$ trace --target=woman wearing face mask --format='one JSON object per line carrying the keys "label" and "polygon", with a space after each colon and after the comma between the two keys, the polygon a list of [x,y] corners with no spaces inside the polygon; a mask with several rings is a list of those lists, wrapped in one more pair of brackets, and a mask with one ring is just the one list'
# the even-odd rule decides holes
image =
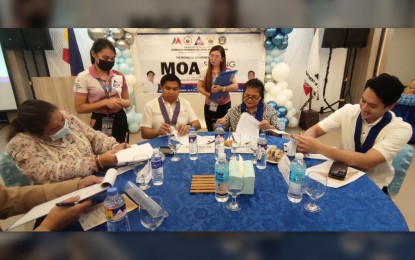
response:
{"label": "woman wearing face mask", "polygon": [[12,123],[12,127],[9,137],[9,142],[6,146],[6,150],[10,157],[14,159],[16,165],[24,174],[28,176],[33,184],[38,184],[58,182],[79,177],[87,176],[102,169],[115,166],[117,164],[116,151],[130,146],[124,143],[120,144],[112,137],[109,137],[99,131],[94,130],[89,126],[74,116],[60,110],[54,105],[42,100],[27,100],[20,105],[17,111],[17,117]]}
{"label": "woman wearing face mask", "polygon": [[130,104],[129,96],[125,78],[122,73],[112,69],[113,68],[116,54],[115,48],[111,42],[103,37],[95,41],[90,52],[90,56],[92,65],[86,70],[80,73],[75,80],[74,93],[75,91],[75,108],[78,113],[92,113],[90,124],[95,130],[99,130],[108,135],[113,137],[120,143],[124,141],[128,128],[126,114],[123,108],[128,108]]}

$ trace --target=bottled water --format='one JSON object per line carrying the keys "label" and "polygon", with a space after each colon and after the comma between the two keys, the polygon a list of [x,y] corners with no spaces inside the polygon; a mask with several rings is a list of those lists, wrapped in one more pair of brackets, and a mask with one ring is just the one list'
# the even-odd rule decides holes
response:
{"label": "bottled water", "polygon": [[258,143],[258,152],[262,147],[266,152],[267,148],[267,142],[266,135],[263,133],[262,132],[259,136]]}
{"label": "bottled water", "polygon": [[261,146],[258,147],[257,156],[258,161],[257,159],[256,167],[261,170],[266,169],[266,150]]}
{"label": "bottled water", "polygon": [[225,202],[227,201],[229,196],[228,193],[229,170],[229,166],[226,159],[226,155],[224,152],[220,152],[218,158],[218,159],[215,164],[215,197],[218,202]]}
{"label": "bottled water", "polygon": [[162,155],[158,148],[154,148],[156,149],[153,149],[153,153],[151,159],[152,179],[153,183],[155,186],[159,186],[163,184],[164,180],[164,175],[163,162]]}
{"label": "bottled water", "polygon": [[130,231],[129,220],[128,221],[127,211],[124,199],[118,192],[118,190],[115,186],[107,190],[107,196],[104,202],[105,214],[108,221],[107,224],[107,228],[109,232],[121,232]]}
{"label": "bottled water", "polygon": [[217,126],[215,130],[215,160],[219,159],[218,158],[219,151],[219,147],[220,145],[224,145],[224,136],[225,132],[223,128],[222,129],[222,124],[217,124]]}
{"label": "bottled water", "polygon": [[190,127],[189,138],[189,156],[190,160],[197,160],[198,158],[198,149],[197,138],[197,134],[195,130],[196,129],[192,127],[191,129]]}
{"label": "bottled water", "polygon": [[297,203],[301,202],[302,198],[302,185],[305,177],[306,167],[305,163],[303,159],[303,154],[301,153],[296,153],[295,158],[291,163],[290,167],[289,184],[287,196],[289,201],[294,202],[292,203]]}

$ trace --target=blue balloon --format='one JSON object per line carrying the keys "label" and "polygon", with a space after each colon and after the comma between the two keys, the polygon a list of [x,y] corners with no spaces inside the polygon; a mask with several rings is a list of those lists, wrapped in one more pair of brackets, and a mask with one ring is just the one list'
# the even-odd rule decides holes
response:
{"label": "blue balloon", "polygon": [[286,49],[288,45],[288,41],[286,41],[284,40],[281,44],[276,46],[279,50],[285,50]]}
{"label": "blue balloon", "polygon": [[285,123],[286,128],[289,122],[289,120],[285,117],[279,117],[278,120]]}
{"label": "blue balloon", "polygon": [[276,111],[278,107],[278,106],[276,102],[272,101],[269,101],[267,104],[274,108]]}
{"label": "blue balloon", "polygon": [[287,41],[288,42],[289,37],[290,36],[286,35],[283,37],[283,41]]}
{"label": "blue balloon", "polygon": [[274,46],[272,42],[268,37],[264,42],[264,46],[266,50],[270,50],[274,49],[275,45]]}
{"label": "blue balloon", "polygon": [[268,37],[273,37],[277,32],[277,28],[266,28],[264,32],[265,36]]}
{"label": "blue balloon", "polygon": [[277,45],[281,44],[284,38],[284,37],[281,33],[277,33],[273,38],[272,36],[272,43],[277,46]]}
{"label": "blue balloon", "polygon": [[277,117],[280,118],[284,117],[286,116],[288,111],[286,107],[282,106],[279,106],[277,109]]}
{"label": "blue balloon", "polygon": [[280,28],[277,30],[283,34],[288,34],[292,32],[293,30],[293,28]]}

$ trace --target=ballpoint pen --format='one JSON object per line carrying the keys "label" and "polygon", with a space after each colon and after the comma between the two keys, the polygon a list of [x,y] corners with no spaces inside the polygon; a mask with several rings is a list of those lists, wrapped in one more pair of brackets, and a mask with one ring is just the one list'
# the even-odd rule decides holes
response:
{"label": "ballpoint pen", "polygon": [[84,201],[82,200],[83,201],[68,202],[63,202],[57,203],[54,205],[61,207],[66,207],[73,206],[82,202]]}
{"label": "ballpoint pen", "polygon": [[129,135],[129,133],[127,130],[125,137],[124,148],[127,148],[127,144]]}

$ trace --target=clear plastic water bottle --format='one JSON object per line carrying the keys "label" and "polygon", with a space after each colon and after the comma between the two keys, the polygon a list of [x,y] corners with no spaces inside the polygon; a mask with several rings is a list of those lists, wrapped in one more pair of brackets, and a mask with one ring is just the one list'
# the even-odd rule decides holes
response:
{"label": "clear plastic water bottle", "polygon": [[115,186],[107,190],[107,196],[104,202],[105,214],[108,221],[107,224],[107,228],[109,232],[121,232],[130,231],[129,220],[128,221],[127,211],[124,199],[118,192],[118,190]]}
{"label": "clear plastic water bottle", "polygon": [[228,162],[226,159],[226,153],[222,152],[218,154],[218,159],[215,164],[215,197],[218,202],[225,202],[228,200],[229,194],[228,196],[229,168]]}
{"label": "clear plastic water bottle", "polygon": [[153,149],[153,153],[151,159],[152,179],[153,185],[158,186],[162,185],[164,181],[164,177],[163,160],[162,155],[158,148],[154,148],[156,149]]}
{"label": "clear plastic water bottle", "polygon": [[267,148],[267,141],[265,133],[261,133],[259,136],[258,143],[258,152],[262,147],[266,152]]}
{"label": "clear plastic water bottle", "polygon": [[217,124],[217,126],[215,130],[215,160],[219,159],[218,158],[219,151],[219,147],[221,144],[224,145],[224,136],[225,132],[223,128],[222,129],[222,124]]}
{"label": "clear plastic water bottle", "polygon": [[304,179],[305,179],[306,165],[303,159],[304,155],[301,153],[296,153],[294,159],[291,163],[290,167],[289,184],[287,196],[289,201],[294,202],[292,203],[297,203],[301,202],[303,193],[302,191],[302,187]]}
{"label": "clear plastic water bottle", "polygon": [[195,128],[191,127],[189,133],[189,156],[190,160],[197,160],[198,158],[198,151],[197,134]]}

